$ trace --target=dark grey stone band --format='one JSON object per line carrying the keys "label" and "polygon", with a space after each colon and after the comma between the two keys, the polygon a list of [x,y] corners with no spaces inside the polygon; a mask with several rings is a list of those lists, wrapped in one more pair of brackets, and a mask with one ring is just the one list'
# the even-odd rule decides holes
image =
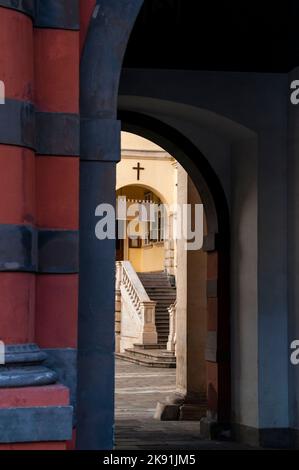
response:
{"label": "dark grey stone band", "polygon": [[99,161],[118,162],[120,159],[120,141],[121,125],[120,121],[115,120],[95,118],[93,119],[89,119],[81,118],[81,160]]}
{"label": "dark grey stone band", "polygon": [[18,11],[28,15],[32,17],[34,17],[34,10],[35,12],[34,6],[35,0],[0,0],[0,7],[4,7]]}
{"label": "dark grey stone band", "polygon": [[64,230],[37,230],[30,226],[20,225],[8,225],[2,224],[0,227],[0,271],[5,272],[32,272],[66,274],[78,272],[79,243],[79,236],[78,231]]}
{"label": "dark grey stone band", "polygon": [[35,114],[33,105],[31,103],[17,100],[6,99],[5,104],[0,106],[0,143],[3,144],[14,145],[35,149]]}
{"label": "dark grey stone band", "polygon": [[30,16],[34,21],[35,27],[46,28],[61,29],[79,31],[80,27],[79,14],[79,0],[0,0],[0,7],[3,7],[15,10]]}
{"label": "dark grey stone band", "polygon": [[80,134],[80,123],[79,116],[75,114],[65,113],[56,113],[36,112],[33,105],[31,103],[18,100],[6,99],[5,104],[0,106],[0,144],[14,145],[29,148],[35,150],[40,155],[79,156],[80,152],[79,138]]}
{"label": "dark grey stone band", "polygon": [[79,156],[80,151],[79,142],[80,129],[79,128],[79,116],[75,114],[36,112],[36,133],[37,137],[36,150],[38,154],[43,155],[75,156]]}
{"label": "dark grey stone band", "polygon": [[79,236],[78,231],[71,231],[67,230],[63,231],[55,230],[40,230],[38,238],[38,271],[41,273],[59,273],[57,274],[66,273],[64,274],[77,273],[79,270]]}
{"label": "dark grey stone band", "polygon": [[52,407],[15,408],[0,409],[0,443],[42,442],[55,441],[64,441],[72,439],[72,416],[73,410],[71,406],[56,406]]}
{"label": "dark grey stone band", "polygon": [[43,350],[47,357],[44,363],[45,366],[56,372],[57,376],[57,381],[62,384],[69,388],[70,392],[71,405],[72,405],[74,409],[73,418],[73,424],[76,425],[76,415],[77,381],[77,350],[72,348],[67,348],[63,349],[59,348]]}
{"label": "dark grey stone band", "polygon": [[6,225],[2,224],[0,227],[0,271],[22,271],[31,272],[37,270],[37,232],[31,226],[15,225]]}
{"label": "dark grey stone band", "polygon": [[29,344],[9,345],[5,346],[5,364],[15,364],[30,363],[30,364],[34,363],[38,363],[42,362],[47,359],[47,354],[43,351],[41,351],[39,347],[35,344],[27,343]]}
{"label": "dark grey stone band", "polygon": [[80,30],[79,15],[79,0],[36,0],[36,5],[35,26],[42,28],[49,28],[73,30]]}
{"label": "dark grey stone band", "polygon": [[0,366],[0,388],[7,388],[33,386],[39,386],[52,384],[56,382],[58,377],[56,372],[43,364],[47,358],[45,351],[41,351],[36,344],[19,344],[15,345],[5,345],[5,364]]}

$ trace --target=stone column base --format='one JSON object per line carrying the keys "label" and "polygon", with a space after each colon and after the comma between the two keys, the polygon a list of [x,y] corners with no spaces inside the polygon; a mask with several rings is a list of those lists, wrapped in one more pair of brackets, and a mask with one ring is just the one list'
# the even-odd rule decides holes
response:
{"label": "stone column base", "polygon": [[9,449],[20,450],[24,449],[31,450],[35,449],[54,450],[61,450],[66,449],[67,443],[72,438],[73,408],[70,404],[70,396],[68,388],[57,383],[58,375],[55,371],[45,365],[48,355],[35,344],[24,344],[22,345],[9,345],[5,347],[5,364],[0,365],[0,451]]}
{"label": "stone column base", "polygon": [[256,428],[244,425],[234,423],[232,426],[232,434],[234,440],[256,447],[280,449],[299,449],[299,431],[291,428]]}
{"label": "stone column base", "polygon": [[206,416],[200,420],[200,433],[202,438],[210,440],[231,440],[231,426],[228,424],[220,423],[213,419]]}
{"label": "stone column base", "polygon": [[207,411],[207,403],[204,397],[198,398],[185,396],[178,394],[176,394],[167,398],[165,403],[158,402],[157,405],[154,417],[155,419],[165,421],[174,421],[178,420],[183,421],[199,421],[206,415]]}
{"label": "stone column base", "polygon": [[65,450],[68,442],[72,437],[72,430],[73,408],[69,404],[69,391],[65,386],[57,385],[34,387],[6,388],[0,389],[0,451],[9,449],[22,450]]}

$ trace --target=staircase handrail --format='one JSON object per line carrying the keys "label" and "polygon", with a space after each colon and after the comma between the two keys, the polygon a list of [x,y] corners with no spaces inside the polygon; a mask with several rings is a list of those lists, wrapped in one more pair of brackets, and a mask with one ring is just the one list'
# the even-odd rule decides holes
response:
{"label": "staircase handrail", "polygon": [[129,297],[131,305],[134,309],[142,323],[153,323],[155,316],[155,310],[156,302],[151,300],[148,295],[145,289],[132,265],[129,261],[120,261],[116,263],[117,265],[116,289],[125,290]]}

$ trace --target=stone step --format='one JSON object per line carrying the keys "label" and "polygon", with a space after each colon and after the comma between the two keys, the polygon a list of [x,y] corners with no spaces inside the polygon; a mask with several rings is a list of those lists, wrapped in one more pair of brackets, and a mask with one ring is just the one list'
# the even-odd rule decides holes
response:
{"label": "stone step", "polygon": [[172,288],[168,283],[158,280],[154,280],[156,281],[150,282],[151,283],[145,281],[141,279],[140,280],[145,288],[149,289],[153,289],[153,290],[157,288],[157,286],[164,289],[172,289]]}
{"label": "stone step", "polygon": [[150,299],[156,302],[155,313],[156,311],[156,317],[155,321],[158,338],[158,344],[162,347],[166,347],[169,335],[169,315],[168,308],[176,301],[176,290],[170,283],[168,275],[164,272],[151,272],[147,273],[137,273]]}
{"label": "stone step", "polygon": [[149,290],[151,289],[147,288],[147,292],[151,295],[154,296],[158,296],[170,298],[176,298],[176,296],[175,292],[171,291],[172,292],[159,291],[155,289]]}
{"label": "stone step", "polygon": [[150,359],[156,362],[164,361],[169,362],[175,362],[175,357],[173,353],[169,354],[168,351],[162,349],[154,350],[144,350],[132,348],[127,348],[125,351],[126,354],[132,355],[136,357],[138,357]]}
{"label": "stone step", "polygon": [[170,293],[174,293],[175,289],[169,286],[165,287],[160,285],[157,286],[156,284],[156,286],[148,287],[148,290],[152,292]]}
{"label": "stone step", "polygon": [[173,303],[171,302],[167,302],[167,304],[162,304],[159,302],[157,302],[156,305],[156,311],[167,312],[168,314],[168,310],[170,306]]}
{"label": "stone step", "polygon": [[147,291],[150,296],[158,296],[162,298],[171,298],[175,299],[176,297],[176,296],[175,292],[160,292],[156,290],[151,290],[147,288],[146,289]]}
{"label": "stone step", "polygon": [[164,311],[168,312],[168,308],[172,305],[173,302],[162,303],[156,300],[156,299],[152,299],[150,300],[155,300],[156,302],[156,312],[157,310]]}
{"label": "stone step", "polygon": [[[143,282],[151,284],[153,284],[153,288],[166,288],[165,286],[170,289],[174,289],[175,288],[170,282],[167,278],[150,278],[152,279],[146,278],[141,278]],[[159,282],[162,284],[155,284],[154,286],[154,282]]]}
{"label": "stone step", "polygon": [[120,359],[129,362],[141,365],[146,367],[161,368],[176,368],[176,364],[175,360],[174,362],[165,361],[164,358],[161,360],[154,360],[150,357],[145,357],[139,356],[134,355],[129,352],[126,351],[125,353],[116,353],[115,356]]}
{"label": "stone step", "polygon": [[175,289],[172,287],[168,286],[154,285],[156,286],[149,287],[149,286],[147,287],[149,291],[154,292],[175,292]]}
{"label": "stone step", "polygon": [[158,293],[151,293],[147,290],[146,289],[148,296],[149,296],[151,300],[155,300],[162,303],[164,302],[165,303],[167,302],[169,304],[174,303],[176,299],[176,296],[172,294],[173,295],[165,295],[167,294],[162,295]]}
{"label": "stone step", "polygon": [[158,344],[139,344],[138,343],[134,344],[134,346],[135,349],[146,350],[158,349],[162,349],[162,347]]}
{"label": "stone step", "polygon": [[144,279],[157,278],[167,279],[168,281],[168,277],[166,273],[164,272],[141,272],[137,273],[139,277],[146,278]]}
{"label": "stone step", "polygon": [[166,296],[167,295],[162,296],[158,294],[152,294],[147,291],[148,294],[151,300],[154,300],[161,304],[169,305],[175,302],[176,298],[177,297],[172,295]]}
{"label": "stone step", "polygon": [[157,279],[162,281],[169,282],[169,280],[167,276],[163,275],[155,275],[139,274],[138,277],[146,281],[157,280]]}
{"label": "stone step", "polygon": [[[168,308],[172,305],[173,302],[162,303],[158,302],[156,304],[156,311],[158,310],[168,312]],[[156,299],[151,299],[154,300]]]}

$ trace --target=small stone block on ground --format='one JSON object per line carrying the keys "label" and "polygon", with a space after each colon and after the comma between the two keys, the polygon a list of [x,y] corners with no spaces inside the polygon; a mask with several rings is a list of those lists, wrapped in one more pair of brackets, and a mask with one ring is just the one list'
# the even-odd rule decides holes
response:
{"label": "small stone block on ground", "polygon": [[169,404],[158,402],[156,408],[156,410],[154,416],[155,419],[163,421],[177,421],[179,417],[179,406],[177,405]]}

